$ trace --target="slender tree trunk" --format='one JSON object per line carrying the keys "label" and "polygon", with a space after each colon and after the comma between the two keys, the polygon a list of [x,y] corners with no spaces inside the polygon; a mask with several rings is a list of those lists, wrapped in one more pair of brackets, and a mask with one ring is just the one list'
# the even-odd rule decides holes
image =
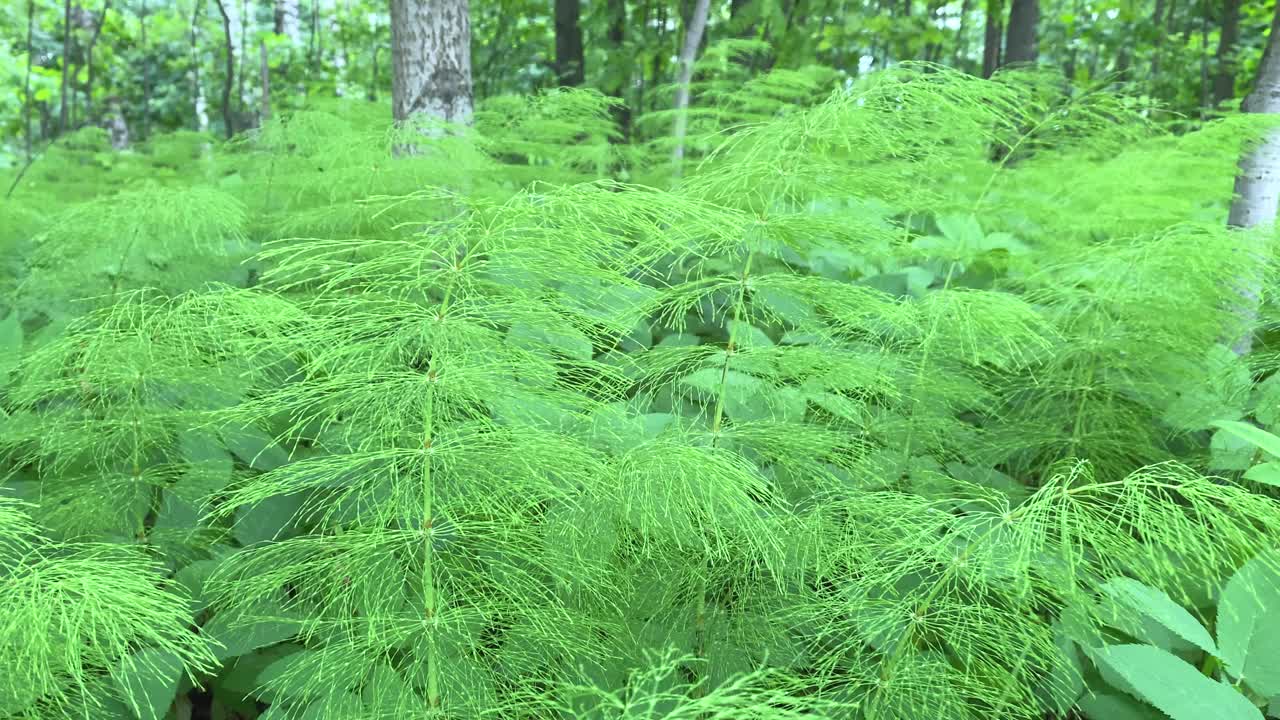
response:
{"label": "slender tree trunk", "polygon": [[191,71],[193,87],[195,125],[197,132],[207,132],[209,125],[207,110],[207,101],[200,73],[201,62],[198,43],[199,39],[199,22],[203,8],[202,0],[196,0],[191,21],[191,31],[192,67]]}
{"label": "slender tree trunk", "polygon": [[130,142],[130,135],[122,101],[117,95],[107,99],[107,110],[108,114],[106,125],[113,149],[120,150],[127,148]]}
{"label": "slender tree trunk", "polygon": [[1216,106],[1234,97],[1237,71],[1236,48],[1239,38],[1239,29],[1241,0],[1223,0],[1220,39],[1216,54],[1216,71],[1213,81],[1213,104]]}
{"label": "slender tree trunk", "polygon": [[627,18],[626,0],[607,0],[608,24],[607,39],[615,61],[621,65],[612,67],[614,79],[608,91],[610,96],[615,97],[622,101],[612,108],[613,117],[619,131],[621,142],[629,142],[631,130],[631,111],[626,96],[626,89],[633,65],[626,56],[624,47]]}
{"label": "slender tree trunk", "polygon": [[301,44],[301,30],[299,4],[298,0],[276,0],[274,11],[274,32],[287,38],[292,48]]}
{"label": "slender tree trunk", "polygon": [[1158,85],[1163,59],[1165,32],[1161,29],[1165,22],[1166,0],[1156,0],[1151,22],[1156,31],[1153,43],[1153,52],[1150,73],[1150,84],[1153,89]]}
{"label": "slender tree trunk", "polygon": [[1003,15],[1004,5],[1003,0],[987,0],[984,39],[984,48],[982,74],[983,78],[990,78],[1002,64]]}
{"label": "slender tree trunk", "polygon": [[69,122],[69,109],[68,102],[71,54],[71,0],[64,0],[64,28],[59,119],[59,133],[66,132]]}
{"label": "slender tree trunk", "polygon": [[235,132],[232,102],[233,88],[235,84],[235,68],[234,45],[231,18],[226,9],[227,2],[235,0],[215,0],[221,16],[223,25],[225,46],[225,74],[222,101],[222,111],[225,127],[225,134],[228,139],[232,138]]}
{"label": "slender tree trunk", "polygon": [[959,21],[955,37],[955,48],[953,56],[953,63],[957,68],[961,67],[964,62],[968,50],[967,41],[967,22],[972,9],[972,0],[963,0],[960,12]]}
{"label": "slender tree trunk", "polygon": [[35,0],[27,0],[27,22],[26,45],[27,54],[24,84],[24,134],[26,162],[30,164],[33,160],[32,114],[33,100],[31,85],[34,52],[33,35],[35,8]]}
{"label": "slender tree trunk", "polygon": [[[1280,130],[1271,130],[1261,144],[1242,158],[1235,184],[1235,198],[1229,213],[1228,226],[1240,228],[1255,228],[1275,225],[1280,198]],[[1270,35],[1259,66],[1253,90],[1241,105],[1244,111],[1250,113],[1280,114],[1280,7],[1277,7],[1270,28]],[[1241,305],[1239,313],[1246,331],[1232,344],[1236,353],[1244,355],[1252,349],[1252,326],[1256,323],[1262,287],[1255,281],[1241,283],[1240,293]],[[1256,248],[1260,263],[1266,255],[1266,248]]]}
{"label": "slender tree trunk", "polygon": [[[345,97],[347,92],[347,69],[349,65],[349,57],[345,34],[341,32],[343,15],[336,6],[330,21],[330,31],[337,42],[337,51],[334,59],[335,83],[335,94],[339,97]],[[350,9],[348,4],[346,10]]]}
{"label": "slender tree trunk", "polygon": [[414,116],[424,116],[453,123],[470,124],[473,114],[469,8],[468,0],[392,0],[391,11],[393,82],[393,113],[395,120],[403,122]]}
{"label": "slender tree trunk", "polygon": [[1040,16],[1039,0],[1012,0],[1007,31],[1005,56],[1002,64],[1033,63],[1038,60],[1038,37],[1037,32]]}
{"label": "slender tree trunk", "polygon": [[676,92],[675,107],[674,139],[675,144],[672,158],[679,174],[684,154],[684,145],[688,121],[687,112],[690,100],[690,85],[698,49],[707,25],[709,10],[709,0],[697,0],[689,23],[686,28],[683,46],[679,58],[679,73]]}
{"label": "slender tree trunk", "polygon": [[[144,141],[150,136],[151,126],[150,108],[152,96],[151,63],[144,60],[142,71],[142,86],[143,96],[141,126],[141,137]],[[140,42],[144,55],[147,51],[147,21],[149,10],[147,0],[142,0],[139,16],[140,28]]]}
{"label": "slender tree trunk", "polygon": [[1207,118],[1209,108],[1211,107],[1212,91],[1208,52],[1210,28],[1210,6],[1208,0],[1203,1],[1200,21],[1201,39],[1200,86],[1200,102],[1202,119]]}
{"label": "slender tree trunk", "polygon": [[[245,0],[240,0],[240,5],[234,12],[232,17],[233,27],[237,39],[235,56],[237,81],[236,100],[237,109],[242,114],[246,106],[246,94],[245,85],[248,74],[246,48],[248,23],[247,18],[249,9]],[[234,1],[228,4],[228,9],[235,8]]]}
{"label": "slender tree trunk", "polygon": [[260,65],[261,103],[259,126],[265,125],[270,118],[271,112],[270,78],[268,53],[265,41],[260,41],[259,47]]}
{"label": "slender tree trunk", "polygon": [[111,0],[104,0],[102,11],[95,25],[89,42],[85,51],[86,74],[85,97],[85,117],[87,121],[91,119],[93,103],[94,72],[93,53],[104,26],[106,18],[111,6]]}
{"label": "slender tree trunk", "polygon": [[580,0],[555,0],[554,7],[555,51],[555,69],[558,83],[563,86],[581,86],[585,79],[585,66],[582,31],[580,25],[581,7]]}

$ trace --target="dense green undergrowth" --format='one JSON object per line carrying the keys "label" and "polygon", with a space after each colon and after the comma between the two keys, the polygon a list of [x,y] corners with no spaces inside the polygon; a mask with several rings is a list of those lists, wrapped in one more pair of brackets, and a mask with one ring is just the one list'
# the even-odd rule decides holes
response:
{"label": "dense green undergrowth", "polygon": [[[1237,157],[1262,128],[1233,117],[1176,137],[1121,95],[1064,89],[1055,78],[1008,72],[988,82],[930,67],[903,67],[826,95],[820,70],[738,82],[728,70],[703,86],[687,164],[672,182],[669,143],[614,145],[607,98],[581,90],[491,101],[471,129],[431,134],[385,129],[383,109],[353,102],[290,114],[225,146],[188,134],[115,155],[89,130],[52,149],[28,170],[0,211],[6,258],[0,347],[5,475],[0,513],[0,717],[189,718],[194,705],[218,718],[866,718],[1260,718],[1280,696],[1280,576],[1277,571],[1280,386],[1266,328],[1240,327],[1239,287],[1273,279],[1264,236],[1224,227]],[[1247,357],[1227,349],[1241,331],[1260,335]]]}

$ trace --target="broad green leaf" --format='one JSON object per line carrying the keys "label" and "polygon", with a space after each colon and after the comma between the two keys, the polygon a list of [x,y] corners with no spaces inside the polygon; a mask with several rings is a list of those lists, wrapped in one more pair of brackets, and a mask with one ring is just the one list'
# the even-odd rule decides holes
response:
{"label": "broad green leaf", "polygon": [[1274,458],[1280,459],[1280,437],[1248,423],[1228,420],[1218,420],[1211,424],[1216,427],[1263,450]]}
{"label": "broad green leaf", "polygon": [[1280,695],[1280,613],[1280,574],[1276,568],[1277,557],[1260,556],[1244,564],[1227,583],[1218,606],[1217,627],[1222,660],[1228,671],[1236,678],[1242,678],[1247,685],[1264,696]]}
{"label": "broad green leaf", "polygon": [[1266,462],[1255,465],[1247,470],[1244,475],[1244,478],[1262,484],[1278,487],[1280,487],[1280,462]]}
{"label": "broad green leaf", "polygon": [[1128,605],[1134,609],[1153,619],[1180,637],[1211,654],[1217,654],[1217,649],[1213,640],[1209,633],[1188,611],[1176,603],[1162,591],[1127,577],[1118,577],[1109,580],[1102,586],[1102,590],[1113,598]]}
{"label": "broad green leaf", "polygon": [[1214,432],[1210,442],[1210,456],[1209,469],[1217,471],[1245,471],[1254,464],[1254,458],[1257,452],[1256,446],[1247,440],[1224,429],[1219,428]]}
{"label": "broad green leaf", "polygon": [[170,651],[148,648],[136,652],[122,661],[113,672],[114,679],[121,692],[122,697],[140,720],[160,720],[165,717],[172,702],[183,668],[180,658]]}
{"label": "broad green leaf", "polygon": [[242,506],[236,510],[233,531],[235,537],[244,546],[285,538],[290,530],[293,518],[303,503],[303,498],[300,494],[287,496],[273,496],[251,506]]}
{"label": "broad green leaf", "polygon": [[281,466],[289,461],[288,454],[267,434],[256,428],[246,427],[223,431],[222,436],[228,449],[237,457],[253,468],[265,472]]}
{"label": "broad green leaf", "polygon": [[1151,707],[1124,695],[1105,692],[1088,692],[1076,702],[1076,706],[1088,720],[1169,720],[1163,714]]}
{"label": "broad green leaf", "polygon": [[1108,646],[1094,653],[1095,661],[1105,664],[1131,686],[1139,698],[1159,709],[1173,720],[1262,720],[1262,714],[1247,698],[1230,687],[1205,676],[1190,664],[1163,650],[1149,645],[1126,644]]}
{"label": "broad green leaf", "polygon": [[204,634],[221,644],[214,652],[220,661],[248,654],[252,651],[282,642],[297,634],[300,624],[292,613],[268,601],[261,601],[245,609],[245,615],[240,617],[227,613],[217,614],[204,628]]}
{"label": "broad green leaf", "polygon": [[771,347],[775,344],[764,331],[750,323],[738,321],[729,321],[729,327],[737,347],[745,349],[760,347]]}

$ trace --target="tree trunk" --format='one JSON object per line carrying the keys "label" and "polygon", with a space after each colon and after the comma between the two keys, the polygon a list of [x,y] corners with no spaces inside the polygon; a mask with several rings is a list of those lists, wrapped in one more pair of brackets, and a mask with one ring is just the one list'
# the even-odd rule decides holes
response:
{"label": "tree trunk", "polygon": [[27,23],[26,46],[27,53],[24,86],[24,135],[26,162],[29,164],[33,162],[32,112],[33,102],[33,97],[31,89],[32,67],[34,53],[33,36],[35,5],[34,0],[28,0],[27,7]]}
{"label": "tree trunk", "polygon": [[276,0],[274,11],[274,32],[287,38],[292,48],[301,45],[301,32],[299,4],[298,0]]}
{"label": "tree trunk", "polygon": [[1013,0],[1010,11],[1006,42],[1005,56],[1002,64],[1033,63],[1038,60],[1038,48],[1037,29],[1040,17],[1039,0]]}
{"label": "tree trunk", "polygon": [[[1260,145],[1249,152],[1242,158],[1235,184],[1235,198],[1229,212],[1228,225],[1237,228],[1266,227],[1275,223],[1280,202],[1280,130],[1271,130]],[[1253,91],[1244,101],[1242,108],[1247,113],[1280,114],[1280,7],[1276,8],[1270,29],[1270,35],[1258,71]],[[1251,329],[1257,320],[1259,303],[1262,289],[1255,279],[1239,287],[1241,305],[1238,312],[1246,331],[1233,342],[1233,350],[1240,355],[1248,353],[1253,345]],[[1265,248],[1257,248],[1257,255],[1264,256]]]}
{"label": "tree trunk", "polygon": [[228,2],[234,2],[234,0],[215,0],[222,18],[225,46],[225,75],[222,100],[222,112],[224,121],[226,138],[231,139],[234,135],[234,111],[232,105],[232,90],[235,84],[235,67],[234,44],[231,18],[226,9]]}
{"label": "tree trunk", "polygon": [[618,59],[614,69],[617,74],[608,91],[609,95],[623,101],[613,107],[612,114],[619,131],[621,142],[628,142],[630,137],[631,114],[625,91],[632,71],[632,63],[625,53],[624,43],[627,17],[625,0],[607,0],[608,24],[607,37],[611,50]]}
{"label": "tree trunk", "polygon": [[972,9],[971,4],[973,0],[963,0],[960,12],[959,20],[955,38],[955,46],[953,63],[957,68],[961,67],[967,53],[967,39],[966,35],[967,27],[967,21]]}
{"label": "tree trunk", "polygon": [[203,8],[202,0],[196,0],[192,16],[190,41],[192,53],[192,62],[191,73],[193,86],[192,91],[194,102],[195,127],[198,132],[207,132],[209,124],[207,110],[207,102],[200,74],[199,33],[199,21]]}
{"label": "tree trunk", "polygon": [[1216,54],[1216,71],[1213,81],[1213,104],[1216,106],[1234,97],[1237,70],[1236,47],[1239,37],[1239,28],[1241,0],[1223,0],[1220,39]]}
{"label": "tree trunk", "polygon": [[554,9],[555,44],[555,69],[558,83],[563,86],[581,86],[585,79],[585,66],[582,31],[580,25],[581,6],[579,0],[555,0]]}
{"label": "tree trunk", "polygon": [[1003,13],[1003,0],[987,0],[986,19],[984,38],[984,48],[982,74],[983,78],[990,78],[1002,63]]}
{"label": "tree trunk", "polygon": [[[151,63],[144,61],[142,71],[142,87],[143,97],[142,102],[141,137],[144,141],[150,136],[151,124],[150,108],[152,96]],[[145,54],[147,50],[147,29],[148,7],[147,0],[143,0],[139,14],[140,30],[140,45]]]}
{"label": "tree trunk", "polygon": [[91,121],[93,102],[94,70],[93,57],[94,49],[104,27],[106,18],[111,6],[111,0],[104,0],[102,11],[93,29],[93,33],[85,50],[86,84],[84,89],[85,97],[85,119]]}
{"label": "tree trunk", "polygon": [[259,126],[264,126],[270,118],[271,112],[270,77],[269,68],[268,53],[265,41],[260,41],[259,49],[260,63],[261,103]]}
{"label": "tree trunk", "polygon": [[470,124],[473,114],[469,8],[468,0],[391,0],[393,113],[395,120],[403,122],[414,116],[422,116],[455,123]]}
{"label": "tree trunk", "polygon": [[128,147],[130,142],[130,135],[121,98],[114,96],[107,99],[108,118],[105,124],[114,150],[122,150]]}
{"label": "tree trunk", "polygon": [[1156,31],[1153,41],[1153,52],[1151,64],[1151,73],[1150,82],[1153,89],[1158,85],[1163,58],[1165,33],[1163,30],[1166,0],[1156,0],[1151,22]]}
{"label": "tree trunk", "polygon": [[690,100],[690,85],[697,54],[707,24],[709,11],[709,0],[697,0],[689,23],[686,29],[683,46],[679,58],[679,72],[675,103],[676,114],[673,133],[675,142],[673,157],[677,172],[679,174],[684,154],[684,143],[688,124],[687,111]]}
{"label": "tree trunk", "polygon": [[71,51],[71,0],[64,0],[64,31],[60,99],[59,124],[59,133],[65,132],[69,122],[69,108],[68,103]]}

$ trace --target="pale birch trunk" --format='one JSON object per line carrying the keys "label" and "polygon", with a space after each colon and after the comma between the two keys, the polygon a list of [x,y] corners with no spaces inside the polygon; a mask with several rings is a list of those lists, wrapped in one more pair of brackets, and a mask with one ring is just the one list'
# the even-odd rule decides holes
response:
{"label": "pale birch trunk", "polygon": [[[1229,212],[1228,225],[1235,228],[1265,230],[1275,224],[1280,198],[1280,130],[1271,130],[1261,143],[1242,158],[1235,184],[1235,198]],[[1258,70],[1253,91],[1244,101],[1242,109],[1250,113],[1280,114],[1280,47],[1280,6],[1272,20],[1268,43]],[[1260,273],[1241,284],[1239,291],[1241,303],[1238,313],[1245,329],[1233,345],[1233,350],[1242,356],[1252,349],[1252,327],[1257,324],[1262,288],[1258,279]],[[1266,248],[1257,248],[1258,262],[1267,262]]]}
{"label": "pale birch trunk", "polygon": [[396,120],[403,122],[417,116],[461,124],[471,124],[473,112],[469,9],[469,0],[391,0],[391,14],[393,115]]}
{"label": "pale birch trunk", "polygon": [[681,52],[679,58],[679,70],[675,104],[674,141],[673,161],[679,174],[684,155],[684,146],[688,123],[687,113],[690,100],[690,85],[698,50],[707,24],[709,11],[709,0],[697,0],[687,27]]}

